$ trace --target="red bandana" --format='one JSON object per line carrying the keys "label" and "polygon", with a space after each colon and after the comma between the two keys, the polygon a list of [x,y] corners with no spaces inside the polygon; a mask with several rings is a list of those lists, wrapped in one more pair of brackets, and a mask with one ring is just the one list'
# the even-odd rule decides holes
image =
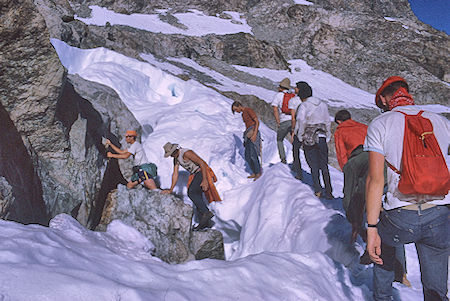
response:
{"label": "red bandana", "polygon": [[389,102],[388,101],[389,111],[398,106],[413,105],[414,105],[414,101],[412,97],[407,91],[404,87],[400,87],[393,95]]}

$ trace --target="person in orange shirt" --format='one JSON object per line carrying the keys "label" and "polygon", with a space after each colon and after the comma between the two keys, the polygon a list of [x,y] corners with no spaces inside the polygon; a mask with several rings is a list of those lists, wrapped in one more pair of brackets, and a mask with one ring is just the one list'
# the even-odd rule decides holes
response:
{"label": "person in orange shirt", "polygon": [[249,165],[253,173],[247,178],[254,178],[254,180],[258,179],[261,175],[261,165],[258,156],[260,155],[261,147],[261,139],[259,131],[259,121],[257,116],[251,108],[245,107],[239,102],[235,101],[232,105],[232,111],[233,115],[235,112],[242,113],[242,118],[246,127],[246,129],[243,134],[245,151],[245,159]]}
{"label": "person in orange shirt", "polygon": [[335,116],[335,121],[338,125],[334,135],[335,139],[336,154],[340,168],[344,173],[344,191],[343,206],[346,213],[347,220],[351,223],[352,227],[351,243],[355,242],[358,233],[365,239],[366,233],[362,228],[365,197],[365,182],[367,177],[368,167],[368,153],[363,151],[363,146],[367,131],[367,125],[355,121],[351,119],[351,114],[346,110],[339,110]]}
{"label": "person in orange shirt", "polygon": [[346,110],[342,110],[337,112],[335,116],[335,121],[338,125],[334,135],[335,139],[336,154],[340,168],[343,170],[344,165],[345,165],[355,149],[363,145],[367,132],[368,125],[363,124],[358,122],[351,119],[351,114]]}

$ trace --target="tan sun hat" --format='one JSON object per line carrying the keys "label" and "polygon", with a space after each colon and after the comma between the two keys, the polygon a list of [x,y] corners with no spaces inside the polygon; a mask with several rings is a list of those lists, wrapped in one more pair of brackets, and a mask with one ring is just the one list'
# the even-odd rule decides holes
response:
{"label": "tan sun hat", "polygon": [[282,88],[289,89],[291,88],[290,84],[290,80],[289,78],[285,78],[280,82],[279,86]]}
{"label": "tan sun hat", "polygon": [[179,145],[177,144],[173,144],[169,142],[168,142],[163,146],[164,152],[165,150],[164,157],[166,158],[170,156],[178,149]]}

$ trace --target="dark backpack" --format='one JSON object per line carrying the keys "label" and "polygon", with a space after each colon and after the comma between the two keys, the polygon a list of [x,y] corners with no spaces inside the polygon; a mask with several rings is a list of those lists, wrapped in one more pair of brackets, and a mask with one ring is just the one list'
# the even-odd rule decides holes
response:
{"label": "dark backpack", "polygon": [[291,110],[288,108],[289,100],[295,96],[295,94],[293,93],[284,93],[283,101],[281,109],[281,112],[285,114],[289,115],[291,114]]}
{"label": "dark backpack", "polygon": [[433,125],[429,119],[422,117],[423,110],[416,115],[410,115],[400,112],[405,115],[405,128],[403,144],[403,150],[400,171],[391,164],[386,161],[388,165],[392,170],[400,175],[400,180],[398,186],[399,191],[403,194],[441,195],[446,195],[450,188],[450,174],[445,160],[433,131]]}

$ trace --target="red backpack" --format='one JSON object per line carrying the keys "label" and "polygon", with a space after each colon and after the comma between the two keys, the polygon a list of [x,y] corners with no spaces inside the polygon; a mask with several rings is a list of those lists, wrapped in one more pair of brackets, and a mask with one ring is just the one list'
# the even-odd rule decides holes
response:
{"label": "red backpack", "polygon": [[295,96],[295,94],[291,93],[284,93],[283,101],[281,109],[281,112],[285,114],[289,115],[291,114],[291,110],[288,108],[289,100]]}
{"label": "red backpack", "polygon": [[403,194],[446,195],[450,188],[450,174],[444,157],[442,153],[433,131],[433,125],[429,119],[422,117],[423,110],[416,115],[410,115],[400,112],[405,115],[405,128],[403,144],[403,149],[401,165],[401,172],[387,161],[387,164],[392,170],[400,175],[400,180],[398,186],[399,191]]}

